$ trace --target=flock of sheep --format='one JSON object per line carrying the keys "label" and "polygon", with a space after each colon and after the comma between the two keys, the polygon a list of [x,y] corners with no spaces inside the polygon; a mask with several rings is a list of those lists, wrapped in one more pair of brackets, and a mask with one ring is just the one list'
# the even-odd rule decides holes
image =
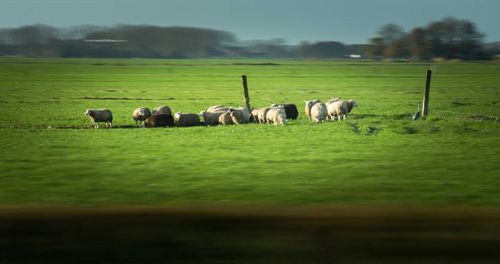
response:
{"label": "flock of sheep", "polygon": [[[212,106],[203,111],[199,114],[194,114],[178,112],[173,115],[170,107],[166,106],[161,106],[156,108],[152,111],[148,108],[137,108],[132,113],[132,117],[137,126],[141,124],[145,127],[174,127],[172,126],[184,127],[206,125],[212,126],[217,125],[227,125],[249,123],[249,122],[273,124],[278,125],[285,125],[288,119],[296,120],[298,116],[297,106],[294,104],[273,104],[269,107],[264,107],[255,109],[228,107],[220,105]],[[355,100],[343,100],[339,97],[335,97],[324,103],[317,99],[305,102],[305,113],[309,119],[317,123],[320,123],[326,120],[344,120],[347,116],[357,104]],[[99,123],[106,123],[106,127],[112,127],[113,116],[111,110],[107,109],[87,109],[84,114],[89,116],[93,123],[95,128],[99,128]],[[203,117],[203,122],[199,119]]]}

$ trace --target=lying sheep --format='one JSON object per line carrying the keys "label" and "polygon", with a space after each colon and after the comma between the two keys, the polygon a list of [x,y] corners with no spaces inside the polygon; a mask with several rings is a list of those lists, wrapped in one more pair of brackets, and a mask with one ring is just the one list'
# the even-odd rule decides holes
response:
{"label": "lying sheep", "polygon": [[272,123],[276,125],[280,124],[281,125],[285,125],[286,123],[286,113],[284,108],[282,107],[273,107],[269,109],[266,114],[266,119],[268,123]]}
{"label": "lying sheep", "polygon": [[138,108],[133,111],[132,116],[136,123],[136,125],[138,125],[142,122],[143,124],[145,120],[151,116],[151,112],[149,108],[148,108],[142,107],[144,108]]}
{"label": "lying sheep", "polygon": [[231,115],[232,112],[228,110],[228,111],[224,113],[219,116],[219,120],[218,121],[220,125],[229,125],[236,124],[233,121],[233,117]]}
{"label": "lying sheep", "polygon": [[174,118],[175,116],[175,122],[178,127],[184,127],[197,126],[201,125],[199,116],[195,114],[185,114],[181,112],[176,112]]}
{"label": "lying sheep", "polygon": [[205,120],[206,125],[218,125],[219,123],[218,119],[220,115],[228,111],[230,107],[225,107],[221,105],[215,105],[217,106],[212,106],[208,108],[204,111],[200,112],[200,116]]}
{"label": "lying sheep", "polygon": [[281,106],[284,107],[285,112],[286,114],[286,118],[289,119],[296,120],[298,116],[298,112],[297,107],[295,104],[287,103],[285,104],[272,104],[271,107]]}
{"label": "lying sheep", "polygon": [[159,114],[167,114],[172,115],[172,111],[170,107],[166,106],[160,106],[158,107],[154,109],[153,108],[152,115]]}
{"label": "lying sheep", "polygon": [[319,99],[313,99],[315,100],[305,101],[305,110],[304,108],[306,116],[310,119],[312,119],[311,116],[311,109],[314,104],[321,102]]}
{"label": "lying sheep", "polygon": [[87,109],[84,114],[88,116],[92,121],[94,125],[94,128],[99,128],[99,127],[98,123],[102,122],[106,123],[106,128],[111,128],[112,126],[113,116],[111,110],[107,109]]}
{"label": "lying sheep", "polygon": [[229,111],[233,121],[235,124],[239,124],[248,123],[250,120],[250,111],[245,107],[241,108],[230,108]]}
{"label": "lying sheep", "polygon": [[229,110],[229,109],[230,108],[218,105],[207,108],[207,110],[200,112],[199,116],[203,118],[205,122],[205,124],[211,126],[220,124],[219,123],[219,119],[220,115],[221,115]]}
{"label": "lying sheep", "polygon": [[339,101],[335,101],[332,103],[327,105],[327,112],[331,120],[335,120],[336,116],[339,122],[340,121],[342,116],[343,120],[345,120],[347,116],[352,110],[353,108],[357,106],[357,102],[354,100],[337,100]]}
{"label": "lying sheep", "polygon": [[311,108],[310,113],[311,120],[312,120],[317,123],[319,123],[325,120],[327,116],[327,108],[325,104],[320,102],[316,102]]}
{"label": "lying sheep", "polygon": [[151,116],[144,121],[144,126],[148,128],[161,127],[172,127],[175,125],[173,116],[169,114],[156,114]]}
{"label": "lying sheep", "polygon": [[264,107],[259,109],[257,117],[258,123],[267,123],[266,115],[267,113],[271,108],[269,107]]}

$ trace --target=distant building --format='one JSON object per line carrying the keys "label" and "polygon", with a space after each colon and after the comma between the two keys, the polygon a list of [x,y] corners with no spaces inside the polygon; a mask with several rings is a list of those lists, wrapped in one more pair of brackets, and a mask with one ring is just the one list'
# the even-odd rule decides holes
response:
{"label": "distant building", "polygon": [[358,54],[349,54],[348,57],[352,59],[358,59],[362,58],[362,55]]}

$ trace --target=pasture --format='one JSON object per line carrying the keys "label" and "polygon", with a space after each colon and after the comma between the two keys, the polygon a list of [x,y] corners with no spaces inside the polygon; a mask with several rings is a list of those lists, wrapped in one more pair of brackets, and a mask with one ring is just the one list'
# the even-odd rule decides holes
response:
{"label": "pasture", "polygon": [[[0,58],[0,146],[0,205],[175,205],[181,204],[340,205],[469,205],[500,206],[500,124],[490,117],[500,117],[500,63],[405,63],[307,60],[155,60],[133,59],[56,59]],[[248,75],[251,105],[257,107],[286,102],[296,103],[300,111],[299,119],[282,126],[251,124],[232,126],[145,129],[135,127],[131,114],[135,107],[169,105],[174,112],[197,113],[212,105],[243,106],[241,74]],[[315,124],[305,118],[303,111],[304,101],[317,98],[325,101],[334,96],[357,100],[359,104],[346,121]],[[114,129],[93,129],[90,120],[82,114],[88,108],[111,108],[114,115]],[[430,100],[430,116],[425,120],[412,121],[411,117],[422,99],[426,71],[430,67],[433,71]]]}

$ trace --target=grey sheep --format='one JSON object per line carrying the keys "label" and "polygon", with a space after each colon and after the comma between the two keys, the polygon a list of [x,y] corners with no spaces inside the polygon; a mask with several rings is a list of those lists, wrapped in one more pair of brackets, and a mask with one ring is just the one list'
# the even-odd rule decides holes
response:
{"label": "grey sheep", "polygon": [[151,112],[149,108],[148,108],[142,107],[144,108],[138,108],[133,111],[132,116],[137,125],[141,123],[144,123],[145,120],[151,116]]}
{"label": "grey sheep", "polygon": [[184,127],[197,126],[201,125],[199,116],[196,114],[185,114],[181,112],[176,112],[174,118],[175,116],[175,122],[178,127]]}
{"label": "grey sheep", "polygon": [[99,128],[99,124],[97,124],[101,122],[106,123],[106,128],[111,128],[112,126],[113,116],[111,110],[107,109],[87,109],[84,114],[90,117],[94,125],[94,128]]}

